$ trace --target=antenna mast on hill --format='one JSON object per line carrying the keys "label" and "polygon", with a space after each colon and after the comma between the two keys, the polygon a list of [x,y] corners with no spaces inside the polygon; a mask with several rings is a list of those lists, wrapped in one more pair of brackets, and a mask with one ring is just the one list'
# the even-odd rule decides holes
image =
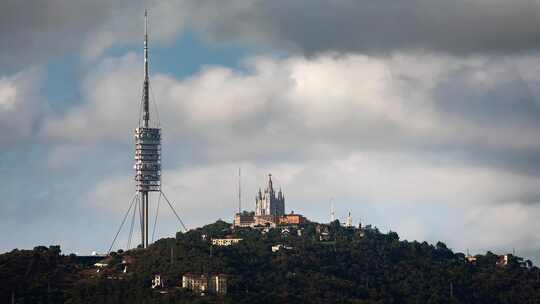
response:
{"label": "antenna mast on hill", "polygon": [[330,201],[331,205],[331,222],[334,222],[335,220],[335,213],[334,208],[333,197]]}
{"label": "antenna mast on hill", "polygon": [[[149,192],[155,192],[159,193],[154,229],[157,224],[157,216],[161,199],[163,197],[178,220],[182,228],[186,230],[185,226],[170,202],[161,189],[161,129],[158,122],[155,127],[151,127],[149,99],[150,92],[149,75],[148,38],[148,15],[145,9],[144,52],[144,73],[143,88],[141,104],[142,110],[139,117],[139,122],[138,126],[135,130],[135,162],[134,166],[136,186],[136,193],[124,218],[109,250],[110,252],[123,225],[127,216],[136,202],[138,202],[139,207],[141,239],[141,246],[146,249],[149,244]],[[133,210],[133,221],[135,217],[137,206]],[[131,231],[129,238],[131,241]]]}
{"label": "antenna mast on hill", "polygon": [[238,171],[238,213],[241,213],[241,169],[239,166]]}

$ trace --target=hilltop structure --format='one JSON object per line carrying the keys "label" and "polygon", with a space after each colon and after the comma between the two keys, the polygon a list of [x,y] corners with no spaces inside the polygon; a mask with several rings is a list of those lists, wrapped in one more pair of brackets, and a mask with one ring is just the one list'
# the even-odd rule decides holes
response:
{"label": "hilltop structure", "polygon": [[185,273],[182,278],[182,287],[193,291],[201,295],[204,295],[208,293],[212,294],[221,295],[225,295],[227,292],[227,276],[223,274],[213,274],[191,273]]}
{"label": "hilltop structure", "polygon": [[238,238],[229,237],[227,238],[216,238],[212,239],[212,245],[217,246],[230,246],[234,244],[236,244],[243,240],[244,239]]}
{"label": "hilltop structure", "polygon": [[273,187],[272,176],[270,173],[267,187],[262,194],[260,187],[256,199],[256,203],[255,216],[264,216],[268,215],[273,216],[281,216],[285,214],[285,201],[283,193],[281,187],[277,194],[277,198]]}
{"label": "hilltop structure", "polygon": [[307,219],[301,215],[293,212],[289,214],[285,214],[285,197],[283,192],[280,187],[279,192],[275,192],[271,174],[269,174],[266,188],[262,191],[260,188],[255,198],[255,211],[241,211],[235,215],[234,222],[235,227],[275,226],[278,225],[298,225],[307,221]]}
{"label": "hilltop structure", "polygon": [[353,218],[352,220],[351,212],[349,212],[344,226],[347,227],[353,227]]}

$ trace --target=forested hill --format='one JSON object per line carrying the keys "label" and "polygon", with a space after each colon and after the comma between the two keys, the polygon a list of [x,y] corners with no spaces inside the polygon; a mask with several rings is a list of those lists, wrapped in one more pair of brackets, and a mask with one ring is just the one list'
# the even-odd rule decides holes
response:
{"label": "forested hill", "polygon": [[[425,243],[400,241],[396,232],[384,234],[371,227],[359,229],[343,227],[337,221],[327,225],[309,223],[297,228],[254,229],[248,228],[231,230],[229,223],[219,222],[184,233],[177,233],[176,238],[160,239],[149,248],[115,252],[107,259],[108,267],[99,272],[87,262],[72,256],[59,255],[57,251],[38,246],[34,251],[17,250],[0,255],[0,303],[72,303],[490,303],[540,303],[540,270],[529,261],[509,255],[507,264],[497,263],[500,257],[489,252],[475,257],[475,261],[469,262],[463,253],[455,253],[440,242],[435,245]],[[181,283],[182,275],[189,272],[222,273],[229,276],[228,295],[221,297],[208,295],[200,296],[178,287]],[[243,238],[238,244],[226,247],[211,246],[211,238],[227,237]],[[151,280],[156,273],[166,279],[167,288],[159,292],[150,288]],[[271,247],[279,243],[288,247],[272,253]]]}

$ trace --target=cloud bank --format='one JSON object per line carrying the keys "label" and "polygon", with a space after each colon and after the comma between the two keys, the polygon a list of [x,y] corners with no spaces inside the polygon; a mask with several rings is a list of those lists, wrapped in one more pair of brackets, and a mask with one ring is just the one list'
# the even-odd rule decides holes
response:
{"label": "cloud bank", "polygon": [[[526,157],[529,168],[538,168],[535,155],[539,147],[537,130],[540,111],[537,86],[540,80],[535,72],[539,57],[525,56],[516,58],[484,57],[461,59],[454,57],[397,55],[387,58],[352,55],[348,56],[322,56],[310,59],[295,57],[280,59],[269,57],[253,57],[245,61],[245,72],[222,67],[207,67],[197,74],[185,79],[177,79],[169,75],[157,75],[152,79],[153,97],[158,96],[160,120],[170,124],[164,134],[172,141],[186,141],[192,144],[200,157],[210,161],[221,160],[255,159],[272,154],[279,159],[312,158],[347,155],[352,152],[362,150],[402,151],[427,155],[478,165],[489,164],[511,171],[522,172],[523,163],[519,160]],[[140,90],[136,84],[141,83],[137,55],[129,54],[121,57],[105,59],[83,83],[86,99],[82,106],[75,106],[64,116],[48,120],[41,131],[44,136],[75,142],[90,142],[97,139],[130,140],[126,136],[137,123]]]}
{"label": "cloud bank", "polygon": [[460,54],[495,52],[512,52],[536,49],[540,44],[539,33],[538,2],[521,0],[511,2],[499,0],[461,0],[455,1],[431,0],[381,1],[376,2],[365,0],[348,0],[330,1],[322,0],[288,1],[284,0],[272,1],[253,0],[249,1],[210,1],[193,1],[191,6],[195,12],[193,21],[203,33],[220,41],[226,41],[240,39],[262,43],[266,41],[287,48],[296,49],[306,54],[315,54],[328,51],[346,53],[356,52],[376,54],[408,49],[425,49]]}
{"label": "cloud bank", "polygon": [[161,43],[172,42],[186,26],[197,32],[208,40],[221,44],[238,44],[308,55],[315,55],[327,52],[385,55],[395,51],[416,50],[420,49],[455,54],[512,53],[535,51],[540,44],[540,19],[537,14],[539,4],[535,1],[517,0],[511,2],[500,0],[459,0],[455,1],[433,0],[404,0],[400,2],[343,0],[336,1],[316,0],[287,1],[239,0],[218,1],[214,0],[123,1],[74,1],[58,0],[48,1],[46,5],[40,1],[25,1],[7,0],[0,5],[5,17],[0,20],[0,37],[7,42],[0,51],[0,66],[15,69],[26,64],[37,64],[73,51],[79,52],[86,60],[96,58],[110,47],[132,45],[141,41],[142,11],[148,7],[151,12],[152,28],[152,40]]}

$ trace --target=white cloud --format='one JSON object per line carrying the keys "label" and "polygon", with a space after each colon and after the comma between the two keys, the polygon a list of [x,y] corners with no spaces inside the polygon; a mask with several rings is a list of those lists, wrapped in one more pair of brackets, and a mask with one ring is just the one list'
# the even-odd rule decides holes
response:
{"label": "white cloud", "polygon": [[140,102],[140,95],[142,91],[140,65],[135,65],[137,57],[132,53],[118,59],[105,59],[95,71],[88,74],[82,85],[82,90],[86,100],[83,105],[71,109],[66,116],[57,118],[53,117],[46,121],[43,132],[52,137],[58,137],[78,141],[86,142],[103,139],[117,139],[123,137],[132,138],[128,135],[137,124],[137,115]]}
{"label": "white cloud", "polygon": [[85,195],[84,199],[84,203],[92,208],[100,208],[104,210],[113,211],[121,215],[128,207],[135,194],[134,186],[135,185],[129,182],[133,180],[132,176],[113,176],[107,179],[102,180]]}
{"label": "white cloud", "polygon": [[13,83],[9,82],[4,79],[3,79],[1,83],[0,84],[0,107],[1,107],[3,111],[8,111],[14,108],[16,102],[17,92],[16,88]]}
{"label": "white cloud", "polygon": [[[310,154],[315,147],[352,151],[360,147],[403,148],[431,142],[433,146],[453,146],[479,145],[504,149],[535,149],[539,147],[536,127],[531,120],[506,121],[509,116],[487,123],[479,123],[474,116],[496,114],[510,108],[521,111],[539,111],[534,99],[526,98],[535,92],[516,91],[517,96],[508,96],[508,100],[496,103],[489,100],[495,87],[529,85],[538,85],[538,80],[522,78],[530,68],[519,67],[520,60],[499,65],[498,69],[508,71],[507,77],[489,76],[493,84],[486,88],[478,84],[478,75],[485,73],[483,83],[491,73],[495,59],[484,58],[465,60],[443,57],[398,55],[387,60],[357,55],[341,57],[323,56],[309,60],[301,58],[275,59],[260,57],[252,58],[245,61],[246,73],[220,67],[208,67],[189,78],[182,80],[158,74],[152,78],[153,95],[157,100],[166,136],[182,137],[221,147],[219,154],[230,158],[232,153],[268,149],[270,139],[273,152],[288,153],[291,143],[302,144],[292,152]],[[98,140],[102,138],[128,140],[128,131],[136,125],[141,91],[140,58],[131,53],[122,57],[105,59],[84,81],[83,89],[86,100],[84,105],[71,109],[66,116],[49,121],[44,128],[44,134],[75,141]],[[471,94],[485,113],[466,113]],[[208,148],[209,157],[220,157]],[[527,59],[538,63],[537,57]]]}
{"label": "white cloud", "polygon": [[42,98],[39,98],[38,91],[40,84],[41,73],[39,69],[30,68],[10,76],[0,77],[0,129],[3,130],[0,135],[0,142],[12,142],[30,135],[37,120],[46,108],[46,105]]}

